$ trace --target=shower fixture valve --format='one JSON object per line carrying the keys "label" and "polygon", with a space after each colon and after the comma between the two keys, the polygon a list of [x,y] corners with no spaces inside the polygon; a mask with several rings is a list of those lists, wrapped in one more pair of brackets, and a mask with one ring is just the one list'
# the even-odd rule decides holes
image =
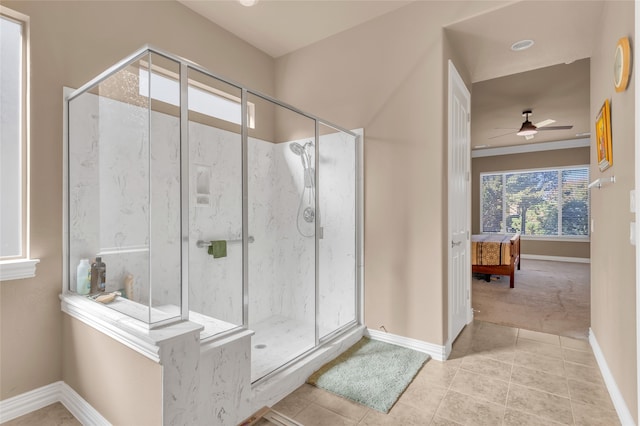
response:
{"label": "shower fixture valve", "polygon": [[304,209],[303,216],[305,221],[309,223],[311,223],[314,221],[315,217],[315,211],[313,208],[309,207],[308,207]]}

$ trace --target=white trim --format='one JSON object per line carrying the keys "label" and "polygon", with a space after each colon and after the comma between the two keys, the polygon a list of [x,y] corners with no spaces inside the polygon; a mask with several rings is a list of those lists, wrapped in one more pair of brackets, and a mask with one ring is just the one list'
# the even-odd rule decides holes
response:
{"label": "white trim", "polygon": [[580,237],[558,236],[559,237],[546,236],[521,235],[521,241],[534,241],[557,242],[567,242],[586,243],[590,243],[590,236]]}
{"label": "white trim", "polygon": [[45,407],[54,403],[60,401],[61,384],[64,382],[56,382],[51,384],[35,389],[13,397],[0,401],[0,424]]}
{"label": "white trim", "polygon": [[61,384],[61,391],[60,402],[79,420],[82,425],[108,426],[112,424],[105,418],[72,388],[62,381]]}
{"label": "white trim", "polygon": [[[636,376],[637,416],[640,422],[640,323],[640,251],[636,247],[635,254],[635,263],[636,299],[635,303],[636,319],[636,359],[635,363],[637,378]],[[635,165],[634,163],[635,177],[634,187],[637,192],[640,188],[640,127],[636,125],[635,128]],[[636,123],[640,122],[640,91],[638,88],[640,84],[640,75],[634,71],[635,76],[633,77],[635,82],[634,92],[635,118]],[[634,26],[636,35],[640,34],[640,1],[636,0],[634,6],[635,15]],[[635,196],[635,209],[634,219],[637,224],[640,213],[640,196]],[[635,226],[636,232],[635,238],[636,242],[640,241],[640,226]]]}
{"label": "white trim", "polygon": [[601,373],[614,406],[622,425],[635,425],[634,419],[625,402],[622,394],[609,368],[604,355],[596,339],[593,329],[589,328],[589,342],[591,346]]}
{"label": "white trim", "polygon": [[0,281],[7,281],[28,278],[36,277],[36,264],[41,261],[38,259],[18,259],[16,260],[12,260],[0,261]]}
{"label": "white trim", "polygon": [[61,402],[71,413],[78,420],[83,424],[100,425],[111,425],[108,421],[96,410],[76,392],[72,388],[62,381],[59,381],[24,393],[11,398],[0,401],[0,423],[4,423],[19,417],[33,412],[57,402]]}
{"label": "white trim", "polygon": [[438,361],[445,361],[447,357],[447,350],[446,346],[439,345],[411,338],[401,336],[390,333],[387,333],[367,328],[365,335],[371,338],[371,339],[388,343],[429,354],[434,359]]}
{"label": "white trim", "polygon": [[590,258],[573,257],[555,256],[540,255],[530,254],[522,254],[521,257],[522,259],[541,260],[562,262],[583,263],[590,264]]}
{"label": "white trim", "polygon": [[526,153],[574,148],[589,147],[590,145],[590,138],[583,138],[581,139],[564,140],[558,141],[512,146],[481,149],[472,149],[471,157],[474,158]]}
{"label": "white trim", "polygon": [[[84,323],[155,362],[160,363],[160,348],[148,339],[146,339],[139,335],[126,331],[121,327],[108,320],[108,314],[104,310],[98,311],[99,306],[91,306],[94,302],[87,300],[88,304],[77,301],[78,296],[63,295],[61,298],[61,310],[72,317]],[[80,302],[84,306],[77,306]]]}
{"label": "white trim", "polygon": [[364,242],[364,150],[365,146],[364,141],[364,128],[352,129],[353,133],[359,136],[356,141],[356,167],[357,171],[356,180],[356,254],[356,266],[357,304],[358,302],[357,310],[358,316],[357,320],[359,324],[364,324],[364,300],[365,264],[364,251],[365,247]]}
{"label": "white trim", "polygon": [[[454,92],[459,92],[460,104],[464,103],[464,108],[467,113],[466,122],[466,139],[464,140],[466,185],[466,200],[452,199],[452,191],[447,189],[447,207],[449,211],[464,209],[466,238],[464,242],[464,257],[469,258],[471,254],[471,244],[470,240],[471,228],[471,206],[472,202],[471,171],[470,121],[471,105],[471,95],[468,89],[453,62],[448,60],[448,98],[447,150],[447,181],[452,182],[453,164],[454,125],[456,125],[456,115],[453,111]],[[451,350],[450,346],[464,326],[458,330],[454,330],[454,298],[450,295],[459,293],[460,289],[466,296],[465,309],[472,310],[471,274],[463,274],[464,283],[454,279],[453,266],[453,245],[448,244],[449,240],[453,243],[453,229],[452,220],[449,220],[447,226],[447,264],[448,278],[447,285],[448,303],[448,314],[447,345],[444,349],[444,353],[439,355],[441,360],[446,359]],[[465,119],[458,119],[457,123]],[[465,320],[469,319],[468,313]]]}

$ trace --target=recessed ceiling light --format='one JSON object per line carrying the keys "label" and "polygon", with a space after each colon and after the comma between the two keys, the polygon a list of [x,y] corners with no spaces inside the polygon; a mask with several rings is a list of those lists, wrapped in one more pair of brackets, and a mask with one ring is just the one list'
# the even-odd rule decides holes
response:
{"label": "recessed ceiling light", "polygon": [[483,145],[477,145],[472,148],[477,149],[486,148],[490,146],[491,145],[485,144]]}
{"label": "recessed ceiling light", "polygon": [[511,50],[514,51],[520,51],[525,50],[533,46],[534,42],[535,41],[528,39],[524,39],[526,40],[521,40],[516,42],[511,45]]}
{"label": "recessed ceiling light", "polygon": [[584,137],[589,136],[592,134],[589,132],[585,132],[581,133],[578,133],[577,132],[576,137]]}
{"label": "recessed ceiling light", "polygon": [[238,0],[239,3],[244,6],[249,7],[253,6],[258,3],[259,0]]}

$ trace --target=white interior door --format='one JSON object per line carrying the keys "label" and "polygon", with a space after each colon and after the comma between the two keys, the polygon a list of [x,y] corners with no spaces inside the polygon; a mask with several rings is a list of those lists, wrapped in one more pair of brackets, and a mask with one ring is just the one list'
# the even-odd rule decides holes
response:
{"label": "white interior door", "polygon": [[448,287],[449,313],[448,317],[449,331],[447,350],[450,350],[451,345],[466,323],[472,320],[470,293],[471,266],[470,261],[470,94],[452,62],[449,60],[448,164],[448,212],[449,224]]}

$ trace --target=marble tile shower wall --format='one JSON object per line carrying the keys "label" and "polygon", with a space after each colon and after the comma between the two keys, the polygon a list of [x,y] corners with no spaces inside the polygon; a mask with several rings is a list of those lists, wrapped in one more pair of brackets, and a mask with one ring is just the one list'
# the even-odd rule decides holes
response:
{"label": "marble tile shower wall", "polygon": [[318,320],[321,337],[356,319],[356,207],[356,145],[352,137],[343,133],[335,133],[320,137],[320,161],[319,180],[321,224],[323,228],[323,237],[319,242],[319,316]]}
{"label": "marble tile shower wall", "polygon": [[[69,124],[72,141],[68,159],[71,165],[69,179],[70,249],[71,269],[82,258],[93,258],[100,254],[107,265],[107,291],[123,289],[125,276],[130,273],[135,277],[134,300],[147,304],[150,292],[149,283],[152,275],[154,284],[153,293],[154,305],[179,304],[180,296],[179,279],[180,275],[179,216],[180,212],[178,151],[179,131],[176,120],[165,120],[152,113],[150,129],[142,124],[149,122],[148,112],[143,108],[88,94],[74,99],[70,107]],[[71,287],[75,287],[75,274],[71,273]],[[149,154],[149,135],[154,141]],[[148,211],[150,196],[153,201],[152,210]],[[154,143],[158,138],[166,142],[159,144]],[[153,256],[148,255],[150,243]],[[151,164],[148,160],[150,154],[154,160]]]}
{"label": "marble tile shower wall", "polygon": [[[72,134],[89,140],[90,144],[72,144],[69,160],[74,166],[70,175],[71,265],[76,265],[81,257],[93,257],[102,250],[107,269],[108,290],[122,288],[125,275],[131,272],[135,278],[135,301],[148,304],[150,270],[152,275],[154,305],[180,304],[180,273],[179,122],[177,117],[151,112],[151,163],[148,159],[147,109],[91,95],[84,95],[74,100],[70,109],[70,129]],[[250,305],[250,322],[254,323],[278,315],[313,323],[314,315],[315,239],[301,236],[295,226],[304,179],[300,158],[291,152],[287,143],[276,144],[249,138],[249,233],[255,240],[249,245]],[[236,324],[242,324],[242,244],[227,244],[227,257],[216,259],[196,247],[197,240],[240,239],[242,226],[240,135],[190,121],[189,126],[191,180],[190,184],[189,303],[191,310]],[[321,224],[324,228],[324,238],[320,242],[320,308],[321,330],[331,330],[355,318],[355,191],[355,149],[352,139],[340,134],[322,136],[320,143]],[[196,205],[197,170],[210,172],[209,201]],[[149,183],[151,187],[152,208],[149,212]],[[149,265],[149,241],[153,254]]]}
{"label": "marble tile shower wall", "polygon": [[[189,126],[190,160],[190,196],[189,291],[189,304],[191,310],[238,325],[242,324],[243,289],[242,284],[242,243],[227,243],[227,257],[215,259],[207,253],[207,248],[196,248],[196,241],[227,240],[234,240],[242,238],[242,178],[241,139],[239,134],[221,130],[190,121]],[[209,203],[195,203],[197,171],[199,167],[209,172],[209,177],[201,177],[210,184]]]}

